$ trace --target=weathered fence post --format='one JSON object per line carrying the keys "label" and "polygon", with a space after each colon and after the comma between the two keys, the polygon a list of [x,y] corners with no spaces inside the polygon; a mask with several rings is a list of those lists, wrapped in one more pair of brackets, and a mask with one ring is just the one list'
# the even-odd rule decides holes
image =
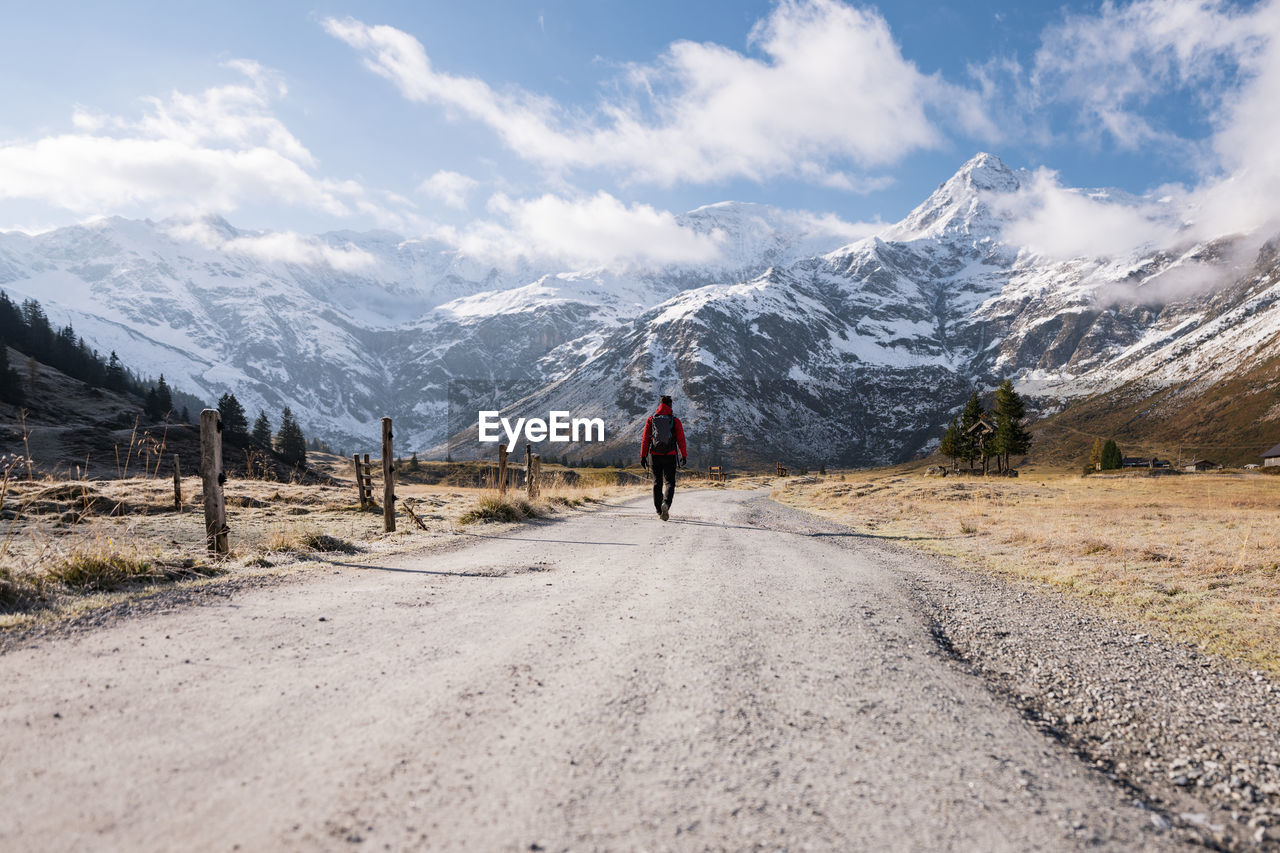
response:
{"label": "weathered fence post", "polygon": [[182,509],[181,479],[179,454],[173,454],[173,479],[174,493],[175,511],[180,513]]}
{"label": "weathered fence post", "polygon": [[500,494],[505,496],[508,488],[507,476],[508,453],[506,443],[499,444],[498,452],[499,456],[498,479],[498,486]]}
{"label": "weathered fence post", "polygon": [[396,531],[395,508],[395,474],[394,467],[392,419],[385,416],[382,420],[382,461],[384,485],[384,532],[392,532]]}
{"label": "weathered fence post", "polygon": [[223,487],[226,479],[222,459],[222,422],[217,409],[204,409],[201,414],[200,425],[201,447],[201,463],[200,472],[202,476],[207,548],[214,556],[226,556],[229,550],[225,502]]}
{"label": "weathered fence post", "polygon": [[364,475],[360,460],[360,455],[357,453],[353,455],[353,465],[355,476],[355,482],[358,493],[359,508],[362,512],[367,509]]}
{"label": "weathered fence post", "polygon": [[365,493],[365,505],[368,506],[372,501],[373,490],[372,479],[372,471],[370,454],[363,454],[363,478],[362,482]]}
{"label": "weathered fence post", "polygon": [[531,480],[532,485],[530,497],[535,499],[540,496],[541,476],[541,458],[538,453],[532,456],[533,474]]}
{"label": "weathered fence post", "polygon": [[535,496],[535,486],[533,466],[533,457],[531,449],[531,444],[526,443],[526,498],[532,500]]}

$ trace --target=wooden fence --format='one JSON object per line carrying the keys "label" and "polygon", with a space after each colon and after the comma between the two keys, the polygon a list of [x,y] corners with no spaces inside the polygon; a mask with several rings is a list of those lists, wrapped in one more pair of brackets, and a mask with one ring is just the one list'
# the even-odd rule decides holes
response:
{"label": "wooden fence", "polygon": [[203,482],[204,509],[207,549],[216,557],[225,557],[229,552],[229,529],[227,525],[224,487],[226,476],[223,469],[222,448],[222,437],[223,425],[218,409],[204,409],[200,416],[201,456],[200,476]]}
{"label": "wooden fence", "polygon": [[361,511],[365,511],[373,504],[372,477],[371,463],[369,454],[364,454],[363,461],[358,453],[352,456],[359,507]]}

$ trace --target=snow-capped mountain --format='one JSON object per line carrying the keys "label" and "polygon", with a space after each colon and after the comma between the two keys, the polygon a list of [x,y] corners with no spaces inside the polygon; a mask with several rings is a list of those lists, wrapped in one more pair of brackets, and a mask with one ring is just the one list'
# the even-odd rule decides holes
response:
{"label": "snow-capped mountain", "polygon": [[[607,419],[610,446],[572,449],[569,454],[634,455],[634,434],[657,393],[675,393],[699,455],[868,465],[907,458],[932,444],[941,425],[972,388],[1011,374],[1044,404],[1137,381],[1159,385],[1207,382],[1262,347],[1275,349],[1280,326],[1280,284],[1270,243],[1252,266],[1239,264],[1241,237],[1153,248],[1139,256],[1050,260],[1009,242],[1007,200],[1022,191],[1030,177],[985,154],[973,158],[904,219],[854,242],[823,220],[757,205],[723,203],[683,214],[681,225],[716,237],[721,256],[711,264],[568,271],[486,263],[436,241],[408,240],[384,232],[327,234],[314,238],[243,232],[216,218],[192,223],[106,220],[38,235],[0,234],[0,286],[14,298],[37,297],[57,323],[69,321],[93,345],[210,400],[232,389],[251,412],[290,405],[306,429],[346,448],[369,445],[377,416],[392,415],[409,448],[442,450],[448,437],[459,455],[477,450],[460,444],[461,425],[484,399],[520,414],[544,416],[553,407]],[[1207,286],[1168,287],[1192,274]]]}

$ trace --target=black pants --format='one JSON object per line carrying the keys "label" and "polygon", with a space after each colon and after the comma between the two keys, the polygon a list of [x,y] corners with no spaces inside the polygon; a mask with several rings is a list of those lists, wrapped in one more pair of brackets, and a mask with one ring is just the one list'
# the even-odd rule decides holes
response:
{"label": "black pants", "polygon": [[654,479],[653,492],[655,509],[661,511],[661,505],[664,501],[669,505],[673,502],[675,487],[675,479],[677,464],[677,455],[650,455],[652,471]]}

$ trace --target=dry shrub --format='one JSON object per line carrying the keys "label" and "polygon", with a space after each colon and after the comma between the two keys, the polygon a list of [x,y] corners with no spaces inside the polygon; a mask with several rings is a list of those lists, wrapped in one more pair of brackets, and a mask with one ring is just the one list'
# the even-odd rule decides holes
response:
{"label": "dry shrub", "polygon": [[45,583],[41,577],[13,571],[6,567],[0,567],[0,613],[12,613],[37,609],[50,603]]}
{"label": "dry shrub", "polygon": [[129,582],[153,576],[151,560],[113,550],[105,550],[90,546],[82,546],[46,570],[46,578],[71,588],[88,591],[96,591],[117,589]]}
{"label": "dry shrub", "polygon": [[523,497],[519,497],[509,494],[505,495],[495,494],[484,494],[479,497],[475,506],[462,514],[459,519],[460,523],[467,524],[482,522],[511,522],[540,517],[544,514],[538,506]]}
{"label": "dry shrub", "polygon": [[362,549],[354,543],[332,535],[310,528],[303,528],[292,526],[279,525],[272,528],[268,533],[263,549],[269,552],[309,552],[332,553],[357,553]]}
{"label": "dry shrub", "polygon": [[361,550],[357,545],[342,538],[323,533],[309,532],[300,536],[299,541],[302,546],[312,551],[328,553],[356,553]]}

